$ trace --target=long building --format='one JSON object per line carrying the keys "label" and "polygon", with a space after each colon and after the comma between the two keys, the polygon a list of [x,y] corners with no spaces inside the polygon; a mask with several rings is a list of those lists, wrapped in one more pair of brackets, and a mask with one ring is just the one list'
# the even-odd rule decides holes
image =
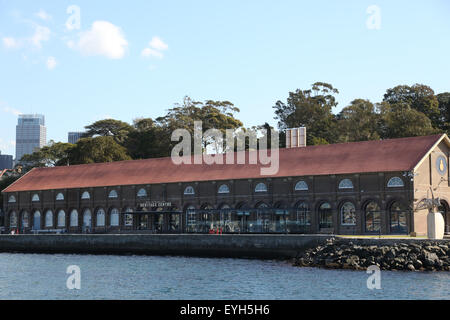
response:
{"label": "long building", "polygon": [[449,161],[450,139],[444,134],[440,135],[282,149],[279,150],[279,171],[271,176],[261,175],[262,164],[187,164],[175,165],[170,158],[164,158],[46,168],[35,168],[4,190],[5,225],[8,230],[17,229],[21,232],[63,230],[72,233],[209,233],[213,232],[234,233],[322,233],[345,234],[399,234],[426,235],[428,211],[419,204],[432,196],[439,198],[448,233],[450,222],[449,206],[450,202]]}

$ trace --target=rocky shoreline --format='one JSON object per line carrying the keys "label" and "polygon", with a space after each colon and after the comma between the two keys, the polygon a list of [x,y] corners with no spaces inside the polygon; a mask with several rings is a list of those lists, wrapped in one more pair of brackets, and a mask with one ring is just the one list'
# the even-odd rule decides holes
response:
{"label": "rocky shoreline", "polygon": [[421,241],[416,243],[399,241],[390,245],[365,245],[350,241],[343,241],[340,239],[329,239],[325,245],[320,245],[315,248],[309,249],[293,260],[293,266],[306,267],[317,267],[335,269],[342,269],[365,270],[372,265],[376,265],[382,270],[424,271],[450,271],[450,242],[428,241]]}

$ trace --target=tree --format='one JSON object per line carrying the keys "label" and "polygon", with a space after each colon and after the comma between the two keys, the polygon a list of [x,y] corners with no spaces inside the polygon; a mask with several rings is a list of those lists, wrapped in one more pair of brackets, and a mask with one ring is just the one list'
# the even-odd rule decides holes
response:
{"label": "tree", "polygon": [[357,99],[352,101],[350,105],[344,108],[337,116],[338,120],[339,142],[352,142],[359,141],[376,140],[380,138],[379,133],[378,135],[380,120],[380,116],[376,111],[376,107],[369,100]]}
{"label": "tree", "polygon": [[109,119],[104,119],[106,120],[101,120],[94,123],[85,127],[86,131],[83,136],[85,138],[89,137],[102,136],[112,136],[117,143],[122,144],[124,143],[126,138],[129,133],[133,131],[133,127],[127,123],[119,120]]}
{"label": "tree", "polygon": [[423,136],[437,133],[437,130],[433,128],[431,121],[426,115],[420,112],[415,109],[411,108],[409,104],[402,102],[404,103],[397,103],[393,104],[387,103],[381,103],[379,106],[381,117],[381,130],[380,128],[381,137],[385,139],[393,138],[417,136]]}
{"label": "tree", "polygon": [[336,128],[336,123],[332,108],[336,107],[337,103],[334,95],[340,92],[330,84],[319,82],[313,84],[311,89],[305,90],[298,89],[294,92],[290,92],[286,104],[278,100],[274,106],[276,117],[274,118],[279,120],[278,127],[282,130],[289,128],[293,128],[305,126],[307,131],[307,145],[328,143],[332,143],[338,140],[335,132]]}
{"label": "tree", "polygon": [[77,164],[100,163],[127,160],[131,160],[130,156],[127,153],[126,149],[115,141],[114,137],[108,136],[98,136],[100,137],[88,138],[83,138],[78,141],[75,147],[70,150],[69,155],[70,164]]}
{"label": "tree", "polygon": [[34,167],[49,167],[67,165],[69,164],[69,156],[70,150],[74,148],[74,145],[69,143],[63,143],[59,142],[55,143],[52,139],[47,147],[45,146],[36,151],[31,154],[27,154],[22,157],[20,161],[25,164],[26,170]]}
{"label": "tree", "polygon": [[441,93],[436,96],[439,104],[439,108],[440,114],[439,121],[440,125],[439,128],[447,132],[447,134],[450,134],[450,92],[444,92],[446,93]]}
{"label": "tree", "polygon": [[426,115],[431,120],[434,127],[439,129],[439,102],[432,89],[428,86],[421,84],[414,84],[413,86],[401,85],[395,87],[387,90],[385,95],[383,101],[391,104],[404,103],[408,104],[412,108]]}

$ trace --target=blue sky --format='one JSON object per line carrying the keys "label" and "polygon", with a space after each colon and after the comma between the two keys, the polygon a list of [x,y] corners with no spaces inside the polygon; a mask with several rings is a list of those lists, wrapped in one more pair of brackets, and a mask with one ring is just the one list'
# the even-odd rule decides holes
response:
{"label": "blue sky", "polygon": [[[427,1],[255,1],[248,0],[232,1],[79,1],[14,1],[0,0],[0,149],[3,154],[14,154],[15,127],[18,113],[43,113],[46,117],[48,140],[67,141],[67,132],[83,130],[84,126],[103,118],[110,117],[129,122],[138,117],[157,117],[188,95],[197,100],[229,100],[242,110],[238,116],[248,127],[266,122],[276,125],[272,107],[277,100],[285,100],[289,92],[299,88],[305,89],[317,81],[328,82],[340,90],[337,112],[355,98],[365,98],[375,102],[380,101],[386,89],[401,84],[425,83],[438,93],[450,90],[450,1],[443,0]],[[80,29],[73,18],[77,10],[66,13],[71,4],[80,9]],[[369,8],[374,5],[379,12],[379,20]]]}

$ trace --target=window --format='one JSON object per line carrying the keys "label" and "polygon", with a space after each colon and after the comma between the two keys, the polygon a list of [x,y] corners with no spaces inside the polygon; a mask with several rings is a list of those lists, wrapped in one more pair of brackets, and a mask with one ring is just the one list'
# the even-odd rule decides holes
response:
{"label": "window", "polygon": [[91,227],[91,219],[92,221],[91,211],[88,209],[86,209],[83,214],[83,226],[86,227]]}
{"label": "window", "polygon": [[82,193],[81,199],[90,199],[90,195],[89,192],[86,191]]}
{"label": "window", "polygon": [[65,227],[66,223],[65,218],[66,218],[65,216],[65,212],[64,210],[60,210],[58,213],[57,226],[60,227]]}
{"label": "window", "polygon": [[296,218],[297,224],[298,224],[302,226],[310,225],[311,223],[311,216],[308,204],[306,202],[302,202],[297,205],[296,214]]}
{"label": "window", "polygon": [[98,227],[105,226],[105,211],[103,209],[99,209],[97,212],[96,219],[96,226]]}
{"label": "window", "polygon": [[126,213],[124,219],[125,220],[124,223],[125,226],[132,226],[133,224],[133,215],[131,213],[134,211],[130,208],[127,208]]}
{"label": "window", "polygon": [[319,208],[319,227],[322,228],[331,228],[332,226],[332,212],[331,205],[328,203],[322,203],[320,207]]}
{"label": "window", "polygon": [[118,195],[116,191],[115,190],[111,190],[108,197],[111,198],[118,198]]}
{"label": "window", "polygon": [[369,232],[378,232],[380,231],[381,221],[381,211],[379,206],[376,202],[372,201],[367,204],[365,210],[365,223],[366,231]]}
{"label": "window", "polygon": [[406,206],[399,202],[395,202],[391,205],[390,210],[390,229],[391,233],[400,234],[406,234],[407,232],[407,213],[408,211]]}
{"label": "window", "polygon": [[64,200],[64,195],[62,193],[58,193],[56,197],[56,199],[57,201]]}
{"label": "window", "polygon": [[194,188],[191,186],[187,186],[184,191],[184,194],[187,195],[194,195],[195,193]]}
{"label": "window", "polygon": [[220,186],[218,190],[218,192],[219,194],[228,193],[230,192],[229,187],[225,184],[224,184]]}
{"label": "window", "polygon": [[10,228],[18,227],[17,226],[17,215],[15,211],[12,211],[10,215]]}
{"label": "window", "polygon": [[16,200],[15,196],[11,195],[8,200],[9,203],[15,203],[16,201]]}
{"label": "window", "polygon": [[196,213],[195,208],[194,206],[190,206],[186,209],[187,215],[187,225],[192,227],[195,226],[196,222]]}
{"label": "window", "polygon": [[392,177],[388,182],[387,187],[404,187],[404,184],[402,179],[398,177]]}
{"label": "window", "polygon": [[346,202],[342,205],[341,210],[341,224],[344,225],[355,225],[356,223],[356,216],[355,207],[353,203],[349,202]]}
{"label": "window", "polygon": [[40,230],[41,228],[41,215],[39,211],[35,211],[33,215],[33,229],[36,230]]}
{"label": "window", "polygon": [[32,202],[39,202],[40,200],[39,195],[37,194],[33,194],[32,198]]}
{"label": "window", "polygon": [[258,183],[255,188],[255,192],[267,192],[267,186],[263,183]]}
{"label": "window", "polygon": [[25,210],[22,214],[22,225],[24,228],[28,228],[29,226],[29,213],[26,211]]}
{"label": "window", "polygon": [[295,191],[304,191],[308,190],[308,186],[306,182],[304,181],[298,181],[295,186]]}
{"label": "window", "polygon": [[70,226],[73,227],[78,227],[78,214],[77,209],[76,211],[75,209],[71,211],[70,218]]}
{"label": "window", "polygon": [[48,210],[45,215],[45,227],[53,227],[53,212],[50,210]]}
{"label": "window", "polygon": [[119,226],[119,213],[118,209],[115,208],[111,210],[110,219],[110,226]]}
{"label": "window", "polygon": [[147,197],[147,193],[145,189],[143,188],[142,188],[138,191],[137,196],[140,197]]}
{"label": "window", "polygon": [[340,181],[339,185],[339,189],[353,189],[353,184],[351,180],[349,179],[344,179]]}

